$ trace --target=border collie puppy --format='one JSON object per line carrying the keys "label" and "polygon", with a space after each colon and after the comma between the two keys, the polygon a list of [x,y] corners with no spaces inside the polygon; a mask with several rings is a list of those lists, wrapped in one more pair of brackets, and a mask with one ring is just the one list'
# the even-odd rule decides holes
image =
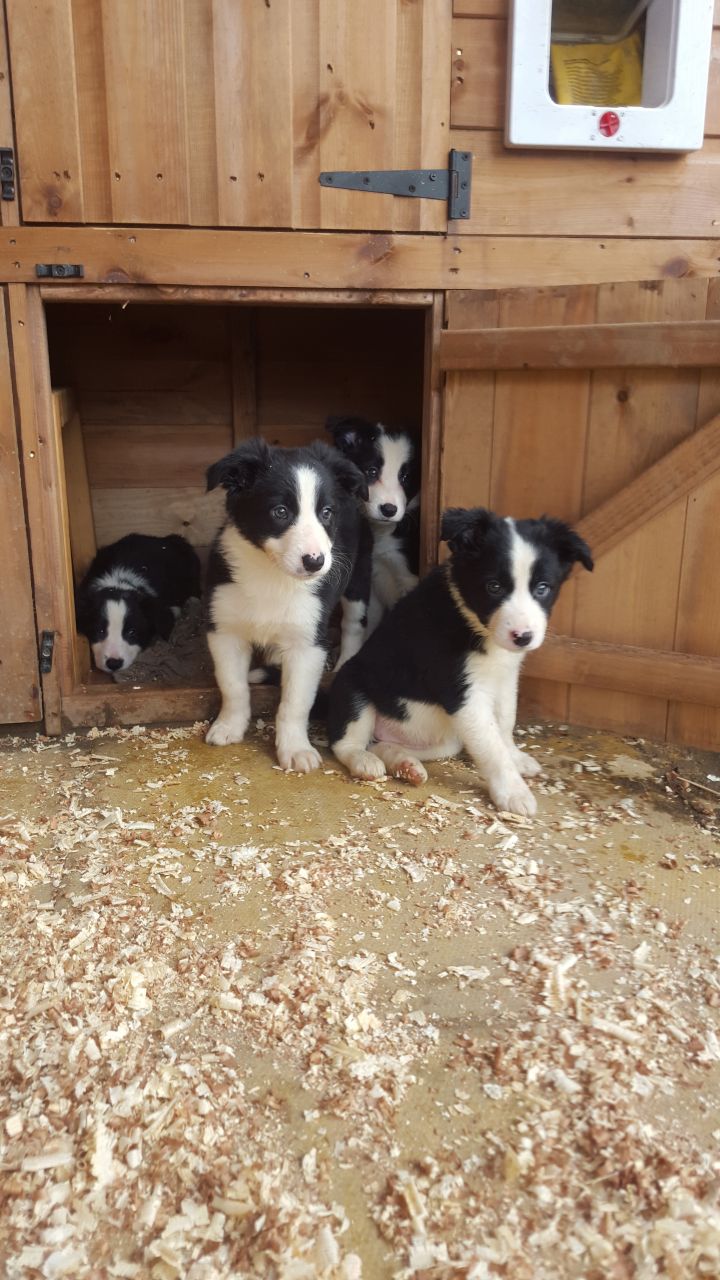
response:
{"label": "border collie puppy", "polygon": [[164,538],[130,533],[116,542],[99,550],[77,591],[76,616],[78,631],[89,639],[96,668],[110,673],[129,668],[140,653],[159,637],[168,640],[181,607],[189,597],[200,597],[200,564],[196,553],[187,541],[179,535],[170,535]]}
{"label": "border collie puppy", "polygon": [[[395,431],[356,417],[330,417],[326,424],[338,449],[359,467],[365,476],[369,488],[365,509],[373,537],[371,599],[368,620],[368,631],[374,630],[383,614],[417,584],[419,571],[419,506],[420,468],[413,437],[403,429]],[[342,647],[339,665],[350,656]]]}
{"label": "border collie puppy", "polygon": [[329,739],[333,752],[355,777],[373,780],[387,771],[418,786],[428,777],[420,760],[450,757],[465,748],[489,786],[490,796],[498,809],[528,816],[536,812],[536,801],[524,779],[541,771],[536,760],[519,750],[513,740],[519,672],[525,654],[541,646],[552,607],[576,560],[589,570],[594,566],[588,544],[566,524],[551,518],[511,520],[481,509],[448,509],[442,519],[442,536],[452,555],[394,607],[358,654],[339,671],[329,689]]}
{"label": "border collie puppy", "polygon": [[206,734],[206,742],[219,746],[242,741],[250,718],[249,676],[253,646],[264,651],[265,660],[281,667],[281,698],[276,720],[276,754],[282,769],[308,772],[320,766],[321,757],[308,740],[308,716],[317,692],[329,647],[327,631],[330,615],[340,599],[355,607],[360,592],[366,611],[370,571],[369,554],[362,555],[360,499],[368,498],[364,477],[351,462],[322,442],[300,449],[269,447],[262,439],[252,439],[210,467],[207,474],[208,490],[224,486],[228,518],[213,546],[208,565],[208,641],[222,698],[221,712]]}

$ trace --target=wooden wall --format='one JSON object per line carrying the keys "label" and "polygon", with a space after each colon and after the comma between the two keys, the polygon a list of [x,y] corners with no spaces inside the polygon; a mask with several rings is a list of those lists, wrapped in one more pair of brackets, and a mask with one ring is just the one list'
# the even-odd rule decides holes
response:
{"label": "wooden wall", "polygon": [[336,228],[392,227],[399,230],[442,229],[446,221],[443,203],[406,201],[324,190],[317,182],[321,169],[414,167],[447,163],[451,10],[449,0],[420,4],[396,0],[173,0],[7,0],[23,221]]}
{"label": "wooden wall", "polygon": [[[442,505],[487,505],[501,513],[521,517],[545,513],[578,522],[720,413],[720,374],[717,367],[624,367],[615,368],[467,369],[447,372],[442,470]],[[720,632],[720,561],[713,553],[715,524],[720,507],[720,456],[714,472],[686,494],[677,473],[677,497],[601,557],[593,574],[578,573],[566,586],[553,617],[553,630],[561,635],[666,653],[687,653],[717,658]],[[672,321],[676,323],[720,318],[720,288],[717,281],[681,280],[661,282],[448,294],[449,329],[482,329]],[[634,693],[538,679],[525,682],[526,712],[715,749],[720,741],[720,695],[713,705],[685,704],[668,698],[660,675],[652,692]]]}
{"label": "wooden wall", "polygon": [[205,468],[244,437],[259,431],[273,444],[302,445],[322,436],[326,415],[345,411],[418,427],[422,419],[424,313],[421,309],[307,308],[226,308],[221,306],[57,305],[47,307],[52,383],[73,389],[83,425],[98,544],[112,541],[126,532],[183,533],[202,549],[211,541],[222,512],[222,494],[204,495]]}
{"label": "wooden wall", "polygon": [[720,0],[717,0],[704,148],[684,156],[529,149],[506,149],[503,144],[506,85],[507,36],[509,0],[454,0],[451,83],[451,144],[472,151],[474,158],[474,184],[471,219],[455,225],[464,234],[610,237],[717,236],[717,172],[720,161]]}

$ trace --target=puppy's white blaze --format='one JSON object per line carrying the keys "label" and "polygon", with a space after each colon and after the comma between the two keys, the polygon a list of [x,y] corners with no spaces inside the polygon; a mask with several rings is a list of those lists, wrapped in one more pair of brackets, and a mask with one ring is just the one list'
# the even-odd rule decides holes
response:
{"label": "puppy's white blaze", "polygon": [[311,576],[319,578],[327,574],[332,562],[332,546],[326,530],[319,520],[316,512],[319,478],[318,473],[310,467],[300,466],[295,470],[295,486],[298,499],[298,515],[285,533],[276,538],[268,539],[264,547],[280,567],[293,576],[306,577],[310,576],[303,563],[303,556],[318,557],[324,555],[324,564]]}
{"label": "puppy's white blaze", "polygon": [[[404,464],[409,461],[412,451],[411,442],[404,436],[393,438],[383,434],[378,442],[383,458],[383,464],[379,480],[369,486],[369,500],[367,504],[368,518],[395,524],[399,522],[405,514],[407,503],[406,494],[399,480],[399,473]],[[396,507],[396,513],[388,519],[380,512],[380,506],[390,503]]]}
{"label": "puppy's white blaze", "polygon": [[530,587],[533,569],[538,555],[537,549],[518,534],[514,521],[507,517],[511,536],[510,567],[514,585],[511,596],[506,599],[490,620],[488,628],[497,643],[511,650],[516,650],[512,633],[532,633],[532,641],[524,648],[525,652],[538,648],[544,639],[547,622],[546,614],[531,592]]}
{"label": "puppy's white blaze", "polygon": [[123,627],[127,610],[126,602],[109,600],[104,606],[107,623],[107,633],[104,639],[93,644],[92,649],[96,667],[101,670],[107,670],[107,659],[120,659],[123,663],[121,669],[126,669],[131,666],[140,651],[140,647],[126,642],[123,637]]}

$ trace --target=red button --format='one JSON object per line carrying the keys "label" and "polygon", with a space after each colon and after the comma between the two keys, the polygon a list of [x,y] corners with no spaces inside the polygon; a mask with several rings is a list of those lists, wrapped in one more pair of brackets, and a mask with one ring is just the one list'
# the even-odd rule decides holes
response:
{"label": "red button", "polygon": [[599,119],[598,126],[602,135],[606,137],[612,137],[617,133],[620,127],[620,119],[616,112],[609,110],[603,113]]}

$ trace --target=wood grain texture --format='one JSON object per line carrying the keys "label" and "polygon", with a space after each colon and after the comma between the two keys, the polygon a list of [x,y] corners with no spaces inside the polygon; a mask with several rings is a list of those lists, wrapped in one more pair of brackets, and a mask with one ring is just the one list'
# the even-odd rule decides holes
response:
{"label": "wood grain texture", "polygon": [[76,587],[87,571],[95,555],[97,547],[82,425],[77,410],[73,403],[71,414],[62,422],[62,444],[72,566],[74,583]]}
{"label": "wood grain texture", "polygon": [[[538,516],[544,513],[574,521],[582,510],[582,491],[590,376],[587,371],[498,372],[496,376],[491,478],[491,507],[499,513],[516,517]],[[595,318],[596,288],[578,285],[572,288],[507,291],[500,300],[500,324],[504,326],[590,323]],[[535,684],[532,694],[536,708],[547,716],[565,719],[568,707],[568,686]],[[554,611],[554,625],[561,631],[570,631],[576,583],[568,582]]]}
{"label": "wood grain texture", "polygon": [[694,322],[658,322],[646,324],[619,323],[613,324],[550,326],[493,330],[467,329],[444,332],[440,344],[440,362],[443,369],[588,369],[630,367],[702,367],[720,363],[720,321],[703,320]]}
{"label": "wood grain texture", "polygon": [[425,315],[425,326],[421,452],[422,466],[420,539],[420,572],[426,572],[438,562],[440,526],[441,462],[443,409],[441,389],[442,379],[438,358],[439,341],[444,319],[444,296],[438,292],[432,306]]}
{"label": "wood grain texture", "polygon": [[[490,506],[493,427],[495,395],[495,373],[490,371],[464,373],[448,373],[445,382],[442,458],[441,506]],[[474,325],[484,328],[495,326],[499,320],[499,296],[495,290],[449,293],[446,306],[448,329],[441,334],[441,348],[447,333],[458,327]]]}
{"label": "wood grain texture", "polygon": [[600,283],[715,278],[720,274],[720,239],[605,239],[553,235],[548,237],[395,235],[336,233],[137,228],[18,227],[0,229],[0,282],[36,283],[35,264],[72,261],[84,264],[85,280],[77,282],[80,290],[94,283],[117,285],[208,286],[295,289],[419,290],[561,286],[569,283]]}
{"label": "wood grain texture", "polygon": [[700,430],[690,436],[642,473],[611,498],[582,519],[577,526],[578,530],[590,544],[596,561],[645,524],[695,489],[704,485],[720,468],[720,414]]}
{"label": "wood grain texture", "polygon": [[33,593],[27,537],[7,335],[5,295],[0,293],[0,543],[5,550],[3,568],[3,608],[0,617],[0,723],[4,724],[39,720],[42,713],[37,655],[38,643],[33,604]]}
{"label": "wood grain texture", "polygon": [[[646,369],[597,371],[593,376],[582,509],[587,512],[606,501],[668,453],[695,429],[699,379],[698,370]],[[577,581],[574,634],[582,638],[671,650],[673,646],[686,504],[682,499],[632,533],[601,559],[592,576],[585,575]],[[680,280],[662,284],[601,286],[598,291],[598,320],[605,323],[656,320],[693,321],[705,317],[707,285],[704,281]],[[603,695],[590,688],[573,688],[568,713],[583,723],[593,722],[662,739],[666,733],[667,699],[632,693]]]}
{"label": "wood grain texture", "polygon": [[710,137],[701,150],[681,156],[651,154],[593,154],[505,148],[500,132],[451,130],[451,145],[473,152],[475,173],[482,176],[473,183],[471,217],[456,228],[466,234],[495,235],[669,237],[714,235],[717,227],[717,170],[720,157],[720,140]]}
{"label": "wood grain texture", "polygon": [[143,224],[444,230],[445,206],[320,188],[317,177],[322,169],[414,167],[447,164],[450,88],[448,66],[452,17],[449,5],[391,0],[242,0],[158,0],[144,5],[134,0],[61,0],[48,6],[41,0],[12,0],[10,45],[17,101],[22,184],[27,218],[32,221],[108,221]]}
{"label": "wood grain texture", "polygon": [[71,0],[60,0],[49,5],[42,0],[8,0],[7,13],[11,55],[12,79],[23,217],[27,220],[74,222],[84,221],[83,181],[77,96],[75,89],[75,68]]}
{"label": "wood grain texture", "polygon": [[[717,520],[720,479],[717,473],[688,496],[686,507],[682,567],[676,614],[674,649],[716,655],[720,652],[720,628],[717,614],[720,595],[720,559],[708,548],[713,548],[716,540],[715,524]],[[668,710],[667,733],[669,740],[720,751],[720,709],[671,701]],[[710,416],[720,414],[720,368],[702,370],[700,378],[697,419],[700,430]],[[709,282],[706,313],[708,319],[720,319],[720,289],[715,282]]]}
{"label": "wood grain texture", "polygon": [[184,32],[178,0],[153,0],[152,4],[119,5],[113,0],[101,0],[108,126],[108,153],[114,222],[187,223],[189,219],[189,159],[187,146],[185,85],[182,71],[184,59]]}
{"label": "wood grain texture", "polygon": [[[7,37],[5,0],[0,3],[0,136],[17,152],[15,133]],[[19,222],[18,182],[14,199],[0,201],[0,224],[4,226],[16,226]]]}
{"label": "wood grain texture", "polygon": [[707,657],[691,653],[676,653],[634,646],[580,640],[558,635],[548,638],[543,648],[528,656],[527,675],[539,675],[548,680],[569,681],[591,688],[629,693],[639,693],[651,697],[679,697],[694,704],[716,708],[720,707],[720,661],[715,654]]}
{"label": "wood grain texture", "polygon": [[471,20],[455,17],[452,27],[451,128],[504,129],[505,112],[507,47],[507,21],[493,18]]}

